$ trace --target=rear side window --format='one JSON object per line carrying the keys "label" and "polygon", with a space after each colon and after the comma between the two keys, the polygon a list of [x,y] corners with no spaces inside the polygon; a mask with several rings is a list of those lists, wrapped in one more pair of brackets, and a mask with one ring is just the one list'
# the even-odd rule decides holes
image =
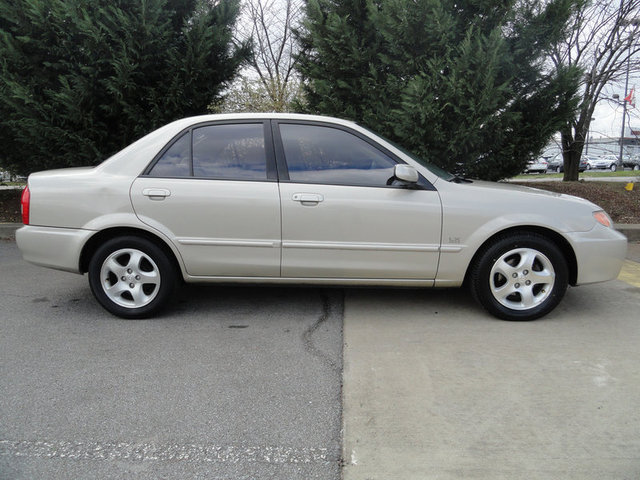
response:
{"label": "rear side window", "polygon": [[191,136],[189,131],[178,138],[173,144],[159,159],[151,171],[149,175],[160,177],[182,177],[191,175],[191,162],[190,143]]}
{"label": "rear side window", "polygon": [[239,125],[217,125],[198,128],[193,130],[193,174],[197,177],[206,177],[259,180],[267,178],[266,169],[266,160],[263,129],[262,124],[241,124]]}
{"label": "rear side window", "polygon": [[263,124],[224,124],[199,127],[187,132],[174,142],[161,156],[148,174],[157,177],[188,177],[245,180],[267,180],[267,175],[264,130]]}
{"label": "rear side window", "polygon": [[357,136],[340,129],[314,125],[280,124],[280,131],[290,180],[294,182],[375,186],[386,186],[387,182],[394,174],[395,161],[383,152]]}

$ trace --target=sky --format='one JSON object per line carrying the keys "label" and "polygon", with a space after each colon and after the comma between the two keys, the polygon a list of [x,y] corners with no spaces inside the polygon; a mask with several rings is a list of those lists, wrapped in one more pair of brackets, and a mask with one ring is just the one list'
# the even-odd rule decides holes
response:
{"label": "sky", "polygon": [[[611,84],[604,87],[603,93],[593,115],[594,120],[591,123],[590,134],[591,138],[610,137],[620,138],[623,109],[621,104],[612,99],[614,94],[618,94],[621,102],[624,97],[624,83],[621,84]],[[635,85],[634,94],[635,106],[627,105],[627,120],[625,124],[640,128],[640,96],[637,91],[640,86],[640,75],[631,75],[629,82],[629,92]]]}
{"label": "sky", "polygon": [[[624,89],[624,81],[621,83],[612,83],[604,87],[600,100],[594,112],[589,132],[589,139],[610,138],[620,139],[623,111],[621,100],[625,98]],[[634,105],[627,105],[627,116],[626,125],[640,129],[640,72],[630,75],[628,91],[634,88]],[[558,155],[561,149],[559,132],[553,138],[541,154],[545,157]],[[592,145],[591,151],[587,152],[592,156],[597,156],[604,153],[617,153],[619,148],[613,143],[610,147],[604,147],[605,152]],[[619,96],[618,100],[613,99],[614,94]],[[625,136],[630,134],[628,128]],[[637,96],[635,88],[639,89]]]}

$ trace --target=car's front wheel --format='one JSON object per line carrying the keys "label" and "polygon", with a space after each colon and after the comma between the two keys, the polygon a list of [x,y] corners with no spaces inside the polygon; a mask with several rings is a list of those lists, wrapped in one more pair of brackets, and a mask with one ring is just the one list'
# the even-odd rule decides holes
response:
{"label": "car's front wheel", "polygon": [[550,239],[535,233],[520,233],[502,236],[478,254],[471,271],[470,285],[474,298],[492,314],[506,320],[533,320],[545,315],[555,308],[564,295],[568,284],[568,269],[567,262],[561,250]]}
{"label": "car's front wheel", "polygon": [[144,318],[152,315],[162,308],[171,295],[176,285],[176,273],[172,263],[162,249],[152,242],[142,237],[126,236],[111,239],[98,248],[91,259],[88,271],[89,282],[93,295],[103,307],[114,315],[124,318]]}
{"label": "car's front wheel", "polygon": [[617,165],[615,163],[610,165],[610,171],[615,172],[617,169]]}

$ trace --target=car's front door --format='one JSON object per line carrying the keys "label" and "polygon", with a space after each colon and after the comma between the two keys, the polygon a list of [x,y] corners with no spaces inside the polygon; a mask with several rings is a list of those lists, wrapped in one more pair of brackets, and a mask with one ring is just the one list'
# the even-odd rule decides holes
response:
{"label": "car's front door", "polygon": [[136,213],[140,220],[161,231],[175,243],[183,259],[187,273],[193,276],[271,277],[280,275],[280,203],[269,122],[254,121],[242,123],[221,123],[197,125],[184,132],[164,149],[143,175],[136,179],[131,188],[131,197]]}
{"label": "car's front door", "polygon": [[415,190],[398,185],[387,185],[399,160],[382,147],[358,132],[332,125],[281,121],[274,124],[279,169],[282,207],[282,276],[297,278],[388,279],[430,280],[435,278],[438,266],[441,231],[441,206],[438,192],[423,178]]}

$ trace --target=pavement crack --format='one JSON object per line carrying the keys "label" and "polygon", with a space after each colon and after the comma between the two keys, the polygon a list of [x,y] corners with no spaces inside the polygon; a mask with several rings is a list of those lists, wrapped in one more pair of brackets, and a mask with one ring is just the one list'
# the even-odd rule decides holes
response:
{"label": "pavement crack", "polygon": [[313,336],[316,331],[334,315],[342,316],[343,312],[343,297],[337,298],[332,302],[330,297],[326,291],[322,291],[320,296],[322,305],[320,314],[314,323],[305,330],[302,335],[303,344],[306,351],[320,360],[325,365],[335,372],[340,374],[342,371],[342,366],[340,361],[335,359],[329,354],[318,347],[314,341]]}

